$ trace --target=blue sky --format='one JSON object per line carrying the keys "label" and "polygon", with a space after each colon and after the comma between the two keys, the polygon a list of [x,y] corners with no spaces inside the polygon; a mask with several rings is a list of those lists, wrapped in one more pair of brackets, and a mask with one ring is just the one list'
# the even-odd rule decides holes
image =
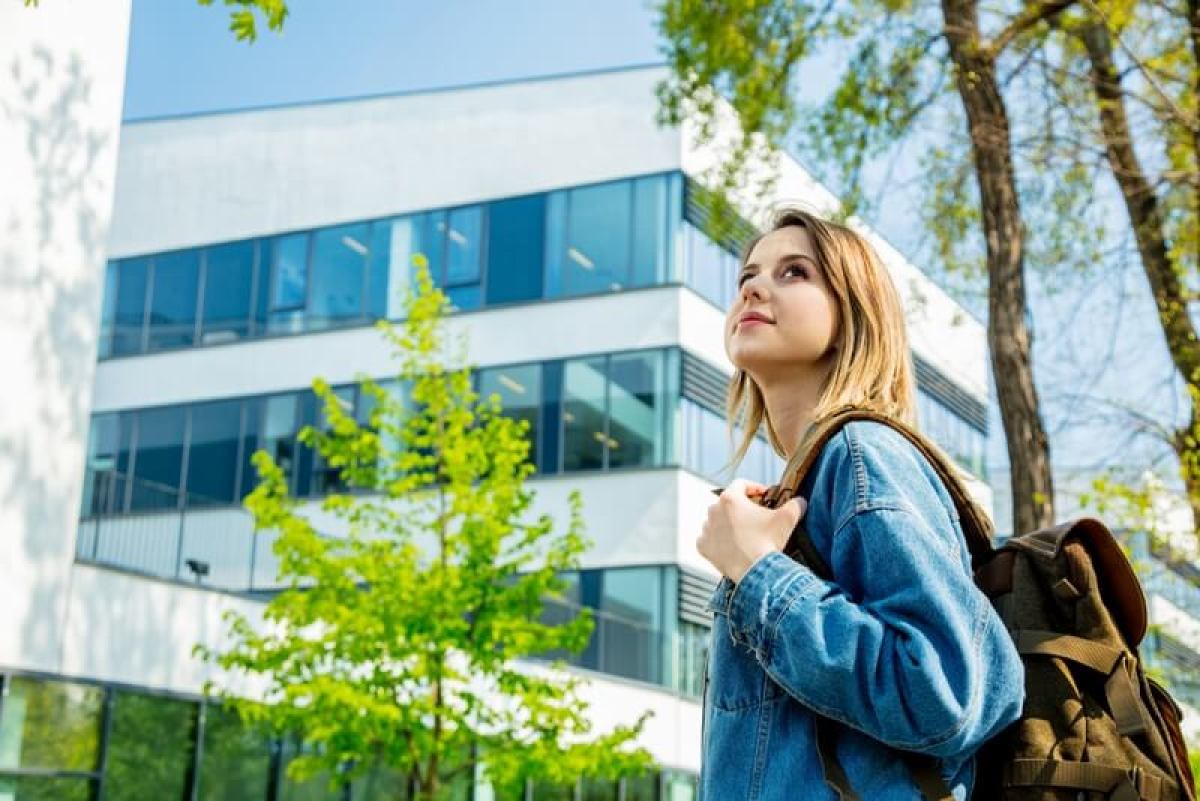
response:
{"label": "blue sky", "polygon": [[[649,0],[492,0],[439,0],[429,3],[376,0],[290,0],[291,14],[281,35],[264,30],[255,44],[237,43],[227,29],[228,17],[220,2],[203,9],[193,0],[134,0],[124,117],[131,119],[461,85],[662,61]],[[1172,372],[1135,253],[1116,269],[1091,276],[1057,277],[1049,284],[1031,275],[1029,291],[1035,331],[1035,371],[1056,465],[1074,466],[1113,458],[1138,463],[1146,459],[1122,450],[1128,423],[1082,423],[1076,392],[1100,395],[1170,419],[1173,413]],[[917,142],[894,158],[895,173],[879,162],[866,171],[865,189],[883,200],[872,222],[902,253],[918,253],[921,231],[912,214],[923,178],[915,167]],[[993,394],[989,464],[993,466],[993,484],[1004,484],[1005,438]],[[806,68],[806,96],[820,97],[833,79],[828,61]],[[1124,212],[1118,212],[1114,225],[1125,226]],[[1030,226],[1054,224],[1044,220],[1026,220]]]}

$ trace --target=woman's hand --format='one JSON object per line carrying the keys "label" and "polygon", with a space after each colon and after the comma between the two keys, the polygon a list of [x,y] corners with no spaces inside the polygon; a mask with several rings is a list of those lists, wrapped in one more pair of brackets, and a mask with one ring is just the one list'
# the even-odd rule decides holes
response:
{"label": "woman's hand", "polygon": [[782,551],[795,527],[807,509],[804,498],[794,498],[776,509],[761,506],[750,498],[760,496],[767,490],[766,486],[744,479],[735,479],[709,508],[706,521],[696,542],[698,552],[719,571],[736,583],[758,559],[771,551]]}

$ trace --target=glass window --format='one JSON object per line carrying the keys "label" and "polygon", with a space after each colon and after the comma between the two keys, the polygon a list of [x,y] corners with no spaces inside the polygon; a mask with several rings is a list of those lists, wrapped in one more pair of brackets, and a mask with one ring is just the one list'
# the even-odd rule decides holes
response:
{"label": "glass window", "polygon": [[584,778],[581,782],[581,801],[618,801],[619,782],[611,779],[591,778]]}
{"label": "glass window", "polygon": [[665,771],[664,776],[664,788],[665,792],[664,801],[695,801],[697,793],[697,777],[677,771]]}
{"label": "glass window", "polygon": [[603,356],[569,361],[565,365],[562,407],[563,470],[599,469],[604,467],[604,454],[608,437],[606,423],[606,383],[605,360]]}
{"label": "glass window", "polygon": [[408,801],[412,796],[409,777],[379,763],[377,763],[363,775],[352,783],[351,801]]}
{"label": "glass window", "polygon": [[298,397],[297,393],[290,393],[265,398],[263,423],[258,447],[265,450],[288,477],[293,476],[297,442],[294,437],[299,429],[299,422],[297,405]]}
{"label": "glass window", "polygon": [[668,180],[665,174],[640,178],[634,181],[634,231],[632,269],[630,280],[630,286],[646,286],[665,283],[668,267]]}
{"label": "glass window", "polygon": [[665,402],[665,376],[662,350],[641,353],[616,355],[611,358],[609,370],[610,409],[609,432],[609,467],[650,466],[665,463],[665,439],[662,427]]}
{"label": "glass window", "polygon": [[172,349],[189,346],[194,343],[196,322],[196,305],[198,297],[200,250],[194,249],[155,256],[153,265],[152,296],[149,321],[148,350]]}
{"label": "glass window", "polygon": [[106,801],[140,801],[144,799],[180,799],[185,797],[192,764],[198,708],[196,703],[119,691],[115,695],[115,703],[106,759],[104,792]]}
{"label": "glass window", "polygon": [[97,770],[104,691],[97,687],[58,681],[46,681],[21,677],[8,678],[6,693],[0,706],[0,769],[39,769],[88,772]]}
{"label": "glass window", "polygon": [[363,296],[370,242],[368,224],[356,224],[318,230],[314,236],[312,269],[311,274],[312,296],[306,321],[308,329],[320,329],[336,326],[363,317]]}
{"label": "glass window", "polygon": [[175,508],[179,499],[186,406],[176,406],[142,410],[137,413],[136,448],[131,505],[132,510]]}
{"label": "glass window", "polygon": [[483,219],[483,208],[478,205],[450,210],[447,215],[445,234],[446,259],[443,285],[451,304],[458,309],[477,309],[482,303],[481,282]]}
{"label": "glass window", "polygon": [[705,409],[701,410],[699,424],[699,452],[699,463],[700,473],[717,483],[725,483],[727,479],[725,464],[732,454],[729,443],[726,424],[719,416]]}
{"label": "glass window", "polygon": [[111,354],[115,356],[138,353],[142,352],[142,340],[145,322],[147,293],[149,281],[149,258],[144,258],[120,260],[117,264],[117,298],[115,306]]}
{"label": "glass window", "polygon": [[303,781],[292,780],[287,774],[287,766],[302,752],[308,753],[308,748],[296,742],[296,738],[290,737],[283,740],[281,759],[281,770],[278,797],[279,801],[340,801],[342,794],[341,788],[329,789],[329,775],[324,772]]}
{"label": "glass window", "polygon": [[249,336],[254,272],[257,245],[254,240],[212,246],[206,250],[202,330],[200,340],[202,344],[212,344],[240,339]]}
{"label": "glass window", "polygon": [[116,311],[118,284],[118,263],[110,261],[106,265],[105,279],[98,350],[98,356],[102,359],[112,355],[113,339],[113,332],[116,320]]}
{"label": "glass window", "polygon": [[575,788],[573,784],[554,784],[547,782],[534,782],[532,790],[532,797],[534,801],[573,801]]}
{"label": "glass window", "polygon": [[266,738],[244,726],[234,710],[213,705],[206,708],[198,798],[202,801],[261,801],[266,797],[269,765],[269,746]]}
{"label": "glass window", "polygon": [[488,305],[537,299],[542,297],[546,203],[546,195],[539,194],[491,203],[488,210],[487,275],[487,301]]}
{"label": "glass window", "polygon": [[299,233],[277,237],[271,240],[271,263],[270,312],[266,329],[270,332],[300,332],[304,326],[304,310],[308,295],[308,257],[309,233]]}
{"label": "glass window", "polygon": [[259,397],[244,399],[243,428],[241,434],[241,444],[240,485],[237,496],[238,504],[242,503],[246,495],[250,493],[258,483],[258,473],[252,462],[253,455],[259,446],[258,437],[260,426],[263,420],[264,399]]}
{"label": "glass window", "polygon": [[[313,493],[319,495],[346,490],[346,485],[341,476],[342,467],[331,467],[315,448],[314,450]],[[354,417],[356,386],[345,386],[334,389],[334,393],[346,413]],[[317,410],[317,427],[325,431],[330,431],[324,412],[324,401],[314,397]]]}
{"label": "glass window", "polygon": [[187,506],[223,505],[234,503],[237,479],[239,439],[241,424],[241,401],[237,399],[199,404],[192,407],[187,478]]}
{"label": "glass window", "polygon": [[[115,413],[93,415],[89,435],[85,477],[82,500],[82,515],[95,516],[122,509],[124,500],[124,477],[117,468],[121,429],[119,415]],[[125,455],[128,456],[128,441],[125,445]],[[128,425],[124,430],[128,436]]]}
{"label": "glass window", "polygon": [[603,591],[597,623],[599,629],[601,670],[615,675],[655,682],[660,680],[660,651],[662,624],[662,570],[657,567],[613,569],[603,571]]}
{"label": "glass window", "polygon": [[620,181],[571,190],[567,202],[565,247],[557,256],[556,262],[562,274],[562,290],[564,295],[573,295],[622,290],[630,285],[631,232],[632,226],[632,181]]}
{"label": "glass window", "polygon": [[648,773],[643,775],[634,777],[627,777],[623,779],[624,787],[624,801],[656,801],[658,795],[657,791],[659,778],[657,773]]}
{"label": "glass window", "polygon": [[95,792],[93,780],[82,778],[55,778],[39,776],[0,776],[0,799],[7,801],[92,801]]}
{"label": "glass window", "polygon": [[493,392],[499,395],[503,413],[511,418],[526,421],[529,427],[527,435],[530,445],[528,459],[536,464],[539,438],[539,417],[541,402],[541,364],[481,369],[479,373],[479,392],[481,400],[486,400]]}

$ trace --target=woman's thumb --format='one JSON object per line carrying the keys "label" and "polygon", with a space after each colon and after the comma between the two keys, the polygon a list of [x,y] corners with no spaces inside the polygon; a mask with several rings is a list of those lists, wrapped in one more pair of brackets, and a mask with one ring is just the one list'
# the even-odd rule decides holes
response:
{"label": "woman's thumb", "polygon": [[791,499],[782,508],[787,508],[789,512],[797,522],[803,517],[807,509],[807,500],[798,496]]}

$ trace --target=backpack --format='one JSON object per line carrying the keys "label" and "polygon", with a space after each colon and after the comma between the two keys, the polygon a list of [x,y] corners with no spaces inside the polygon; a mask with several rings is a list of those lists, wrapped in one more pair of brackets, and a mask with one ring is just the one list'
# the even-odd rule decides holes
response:
{"label": "backpack", "polygon": [[[991,543],[992,521],[968,494],[952,461],[920,433],[895,418],[854,406],[843,406],[813,423],[779,481],[758,502],[773,509],[795,495],[824,445],[846,422],[873,419],[904,434],[934,467],[954,501],[970,552],[975,583],[989,598],[1011,634],[1024,665],[1026,698],[1021,717],[977,751],[974,800],[1031,800],[1196,801],[1196,791],[1180,726],[1181,710],[1163,687],[1146,677],[1137,649],[1147,629],[1147,607],[1144,592],[1131,566],[1109,529],[1098,519],[1085,517],[1013,537],[997,549]],[[833,751],[833,721],[818,716],[816,739],[826,782],[841,801],[858,801]],[[927,801],[951,801],[952,797],[931,756],[897,750]],[[804,530],[802,517],[783,551],[828,581],[834,578]]]}

